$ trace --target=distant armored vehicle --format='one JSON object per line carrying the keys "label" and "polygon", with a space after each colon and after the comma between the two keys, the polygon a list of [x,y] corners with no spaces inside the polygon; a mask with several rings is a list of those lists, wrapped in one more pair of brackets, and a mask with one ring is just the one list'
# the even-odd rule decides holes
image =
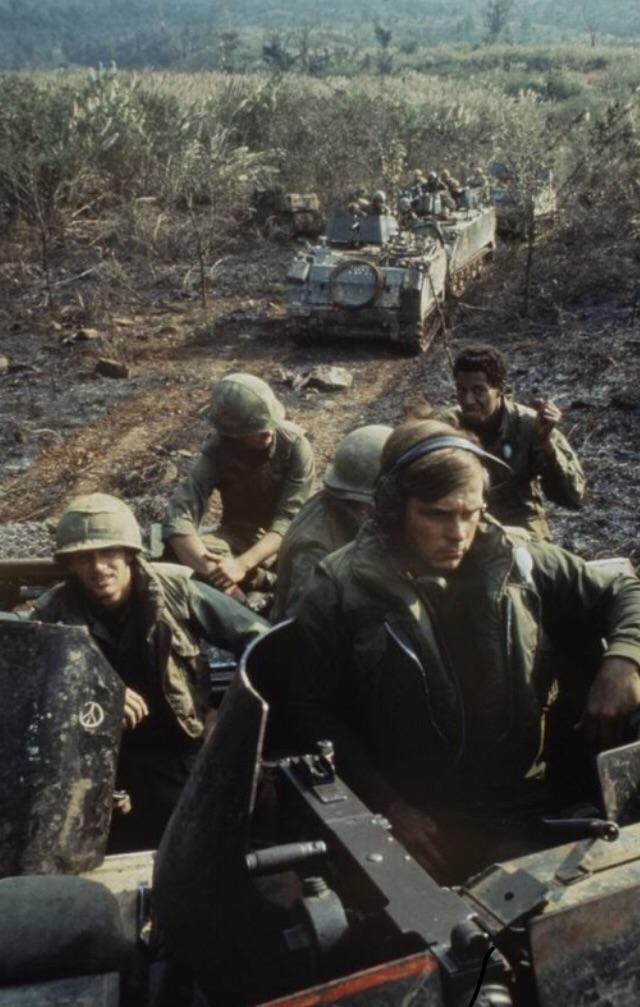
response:
{"label": "distant armored vehicle", "polygon": [[314,341],[323,337],[385,339],[410,352],[419,352],[429,345],[432,316],[445,293],[448,264],[446,237],[426,227],[423,233],[401,232],[396,217],[390,214],[360,216],[345,214],[329,218],[325,239],[322,243],[296,255],[287,273],[287,327],[297,341]]}
{"label": "distant armored vehicle", "polygon": [[316,237],[323,231],[325,222],[321,211],[317,193],[285,193],[281,186],[264,189],[255,189],[251,199],[253,218],[259,227],[269,233],[279,230],[286,232],[289,237]]}
{"label": "distant armored vehicle", "polygon": [[496,209],[498,233],[505,237],[527,238],[531,220],[535,221],[550,217],[555,213],[557,202],[556,191],[554,186],[553,173],[549,170],[543,170],[529,191],[519,183],[517,173],[505,164],[494,161],[488,168],[490,197]]}

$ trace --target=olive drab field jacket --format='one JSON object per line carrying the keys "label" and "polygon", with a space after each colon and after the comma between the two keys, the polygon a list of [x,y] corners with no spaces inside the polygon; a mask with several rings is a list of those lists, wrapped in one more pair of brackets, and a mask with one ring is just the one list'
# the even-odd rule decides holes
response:
{"label": "olive drab field jacket", "polygon": [[548,543],[531,543],[517,533],[513,536],[490,518],[482,522],[472,547],[457,571],[448,578],[414,578],[404,572],[389,541],[373,522],[366,522],[354,541],[320,563],[299,606],[296,618],[301,658],[292,667],[289,715],[305,748],[320,738],[334,739],[339,770],[362,798],[381,810],[397,795],[422,807],[442,806],[463,794],[475,796],[513,792],[526,780],[540,776],[545,710],[553,685],[543,657],[551,646],[571,655],[585,677],[602,658],[602,638],[607,639],[607,655],[630,658],[640,666],[640,582],[635,577],[592,571],[582,560]]}
{"label": "olive drab field jacket", "polygon": [[210,494],[217,489],[220,493],[223,507],[221,527],[236,525],[283,534],[310,494],[314,476],[314,464],[312,450],[305,436],[297,425],[281,420],[275,428],[273,441],[266,457],[257,464],[251,457],[241,451],[233,438],[222,437],[216,432],[209,438],[187,478],[178,486],[169,503],[163,530],[165,540],[175,535],[194,535],[208,507]]}
{"label": "olive drab field jacket", "polygon": [[286,532],[278,556],[276,591],[271,616],[273,623],[292,616],[316,566],[324,557],[345,545],[355,537],[358,529],[358,521],[346,502],[337,498],[323,489],[307,501]]}
{"label": "olive drab field jacket", "polygon": [[[167,702],[179,726],[187,736],[195,738],[202,734],[205,714],[209,706],[209,683],[207,671],[200,657],[198,638],[203,637],[213,644],[232,651],[238,656],[255,636],[266,631],[268,624],[259,616],[221,592],[192,579],[192,571],[185,567],[166,563],[150,563],[136,556],[134,572],[134,590],[141,605],[144,622],[144,639]],[[71,578],[42,595],[36,603],[31,618],[37,621],[86,627],[99,644],[101,638],[109,644],[109,633],[83,601],[82,594]]]}
{"label": "olive drab field jacket", "polygon": [[[562,433],[555,428],[549,437],[554,454],[547,456],[535,430],[536,412],[507,398],[504,403],[502,418],[495,440],[482,445],[510,466],[512,473],[504,478],[501,473],[495,477],[496,484],[489,493],[488,502],[490,513],[504,525],[522,527],[528,530],[534,540],[549,540],[551,536],[544,508],[543,497],[561,506],[575,510],[580,508],[585,489],[585,478],[579,459]],[[438,418],[459,428],[464,428],[460,408],[456,407],[438,414]]]}

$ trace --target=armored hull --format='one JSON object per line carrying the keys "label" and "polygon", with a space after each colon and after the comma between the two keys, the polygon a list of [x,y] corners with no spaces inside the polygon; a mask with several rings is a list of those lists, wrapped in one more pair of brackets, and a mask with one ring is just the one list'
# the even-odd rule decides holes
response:
{"label": "armored hull", "polygon": [[[409,1002],[417,1007],[554,1007],[561,1002],[582,1007],[626,1007],[640,998],[640,829],[639,818],[640,742],[600,754],[597,772],[602,784],[602,818],[541,819],[538,849],[489,866],[453,887],[439,885],[396,839],[387,820],[366,807],[335,772],[331,742],[320,742],[316,753],[275,758],[272,753],[285,751],[287,675],[287,657],[294,626],[283,623],[251,646],[225,700],[216,730],[206,746],[158,851],[154,881],[155,906],[167,946],[193,975],[204,1003],[243,1007],[300,1007],[313,1004],[340,1007],[399,1007]],[[270,809],[266,818],[257,794],[267,774]],[[275,831],[269,844],[264,828],[270,814]],[[259,822],[259,844],[251,833]]]}
{"label": "armored hull", "polygon": [[528,208],[524,194],[517,189],[499,186],[491,188],[491,194],[496,210],[498,233],[505,237],[527,238],[529,217],[532,213],[534,221],[552,217],[555,212],[557,203],[555,190],[549,185],[545,185],[532,196],[532,206]]}
{"label": "armored hull", "polygon": [[531,221],[535,222],[553,216],[557,207],[557,195],[552,170],[544,170],[526,186],[522,184],[515,169],[507,164],[493,162],[488,168],[488,173],[491,179],[489,191],[490,198],[496,209],[498,233],[504,237],[527,239]]}
{"label": "armored hull", "polygon": [[483,206],[476,208],[464,209],[451,213],[448,218],[439,222],[444,240],[448,258],[448,292],[454,296],[459,295],[467,281],[478,273],[481,262],[492,254],[496,245],[497,218],[495,207]]}
{"label": "armored hull", "polygon": [[290,266],[287,277],[287,322],[290,333],[299,341],[314,341],[323,337],[380,339],[390,341],[410,352],[419,352],[429,346],[432,317],[445,294],[448,260],[444,242],[430,234],[420,235],[399,231],[396,219],[391,214],[354,220],[351,216],[336,217],[330,220],[325,243],[297,256]]}

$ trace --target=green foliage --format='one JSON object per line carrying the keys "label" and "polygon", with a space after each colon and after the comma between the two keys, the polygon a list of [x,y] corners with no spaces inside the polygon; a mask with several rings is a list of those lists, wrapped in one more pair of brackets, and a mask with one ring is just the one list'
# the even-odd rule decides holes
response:
{"label": "green foliage", "polygon": [[[264,65],[263,47],[270,47],[269,37],[273,32],[286,41],[276,59],[286,54],[295,61],[286,68],[315,73],[356,73],[373,61],[380,49],[410,57],[413,44],[425,58],[431,46],[463,42],[477,44],[508,37],[519,43],[533,43],[549,48],[561,42],[575,44],[623,43],[640,38],[640,6],[637,0],[586,0],[556,3],[522,0],[459,0],[455,6],[439,0],[420,5],[411,0],[395,0],[394,5],[345,4],[339,0],[326,0],[320,9],[314,0],[241,0],[222,4],[204,0],[181,0],[176,4],[159,0],[29,0],[0,0],[0,67],[8,69],[71,66],[94,66],[113,62],[131,69],[153,68],[206,69],[252,72]],[[393,72],[402,70],[396,58],[389,66]],[[374,13],[385,10],[384,27]],[[300,35],[307,33],[307,44],[300,47]],[[356,61],[346,58],[356,48]]]}

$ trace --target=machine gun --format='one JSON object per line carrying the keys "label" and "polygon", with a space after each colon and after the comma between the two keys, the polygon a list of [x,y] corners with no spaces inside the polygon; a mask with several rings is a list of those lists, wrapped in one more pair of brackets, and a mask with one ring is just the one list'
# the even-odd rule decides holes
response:
{"label": "machine gun", "polygon": [[[290,669],[290,628],[284,624],[252,645],[222,704],[218,724],[201,755],[158,851],[152,892],[154,980],[138,1000],[152,1007],[221,1004],[227,1007],[467,1007],[554,1007],[563,1002],[580,1007],[629,1007],[640,996],[640,744],[636,742],[600,755],[597,762],[602,788],[601,816],[570,825],[582,838],[486,868],[453,889],[439,885],[397,840],[383,816],[371,812],[336,774],[330,741],[303,755],[278,753],[287,713],[274,702]],[[7,877],[2,882],[6,920],[20,909],[22,944],[0,970],[0,1005],[33,1005],[36,992],[84,1004],[118,1003],[118,971],[125,971],[148,906],[150,853],[101,860],[110,810],[117,741],[121,729],[122,685],[82,629],[7,622],[2,625],[4,686],[16,694],[4,712],[5,875],[81,869],[85,878]]]}
{"label": "machine gun", "polygon": [[[157,922],[172,956],[192,977],[205,1003],[222,1003],[231,1007],[331,1004],[335,1007],[398,1007],[409,1002],[416,1007],[557,1007],[558,1003],[595,1007],[604,1003],[619,1007],[635,1002],[640,994],[640,832],[638,800],[640,746],[638,742],[599,756],[603,801],[600,816],[572,825],[581,838],[504,863],[492,864],[454,889],[440,886],[394,837],[385,818],[370,811],[335,773],[330,741],[310,754],[277,756],[282,712],[269,715],[269,701],[279,693],[288,666],[289,627],[279,626],[249,649],[223,703],[216,730],[207,745],[158,850],[154,887]],[[257,800],[267,781],[268,802]]]}

